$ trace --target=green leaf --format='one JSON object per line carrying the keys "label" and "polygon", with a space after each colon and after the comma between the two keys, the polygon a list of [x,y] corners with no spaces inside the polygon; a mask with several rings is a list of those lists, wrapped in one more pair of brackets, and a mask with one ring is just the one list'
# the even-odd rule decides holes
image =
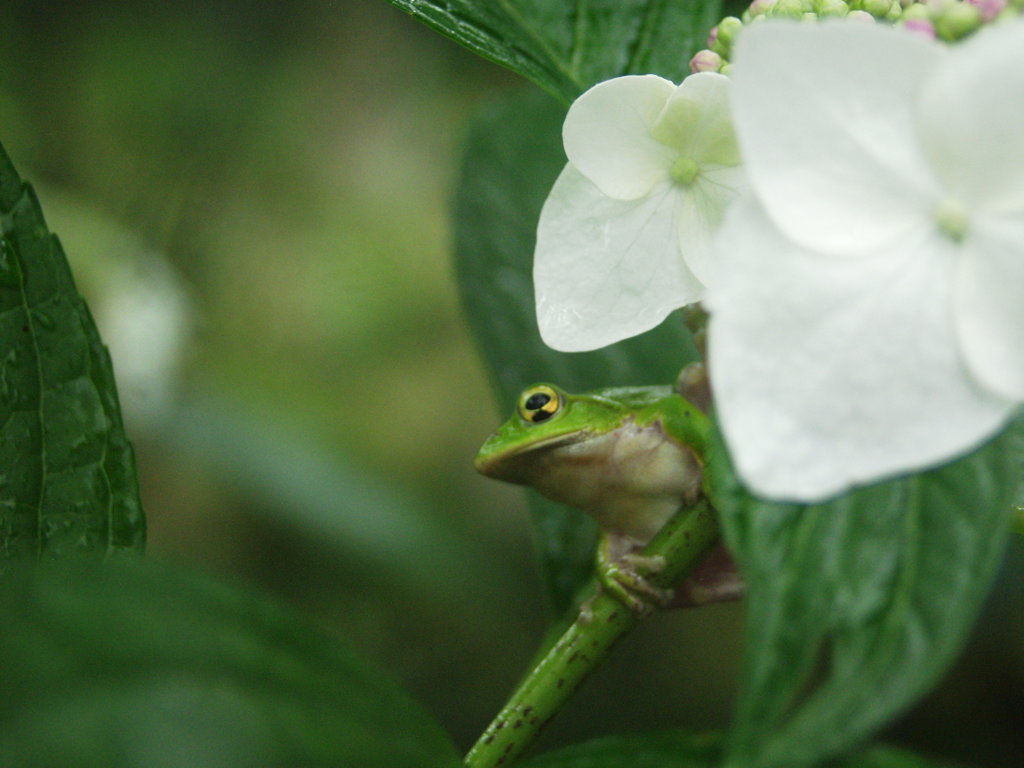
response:
{"label": "green leaf", "polygon": [[144,526],[132,451],[124,432],[109,356],[86,306],[76,290],[59,240],[47,230],[40,206],[31,187],[22,181],[0,146],[0,350],[0,562],[25,557],[55,558],[82,552],[109,554],[143,548]]}
{"label": "green leaf", "polygon": [[713,482],[726,536],[748,584],[746,653],[741,698],[726,766],[749,768],[811,765],[850,749],[929,690],[960,650],[989,587],[1008,537],[1012,503],[1017,496],[1024,466],[1024,428],[1018,422],[984,448],[945,467],[865,488],[826,504],[807,506],[767,503],[749,495],[732,474],[727,461],[714,461]]}
{"label": "green leaf", "polygon": [[[565,163],[559,135],[565,109],[549,97],[532,89],[491,105],[474,120],[468,136],[455,203],[455,260],[461,295],[474,334],[494,380],[503,411],[510,412],[521,389],[538,380],[553,381],[573,392],[614,385],[671,383],[683,365],[697,358],[696,350],[680,316],[674,316],[649,333],[594,352],[569,354],[557,352],[542,344],[537,328],[533,301],[532,264],[537,219],[551,185]],[[531,492],[540,556],[555,609],[562,612],[590,572],[594,551],[594,525],[582,513],[553,504]]]}
{"label": "green leaf", "polygon": [[678,82],[688,71],[688,61],[721,16],[721,0],[635,0],[627,3],[620,0],[442,0],[390,0],[394,5],[476,53],[521,74],[567,102],[598,81],[629,73],[655,73]]}
{"label": "green leaf", "polygon": [[954,764],[942,761],[889,747],[881,746],[871,749],[863,754],[847,760],[841,763],[842,768],[954,768]]}
{"label": "green leaf", "polygon": [[0,683],[0,752],[5,766],[75,766],[79,768],[147,768],[341,766],[368,768],[454,768],[461,763],[454,748],[436,724],[390,679],[351,653],[334,638],[276,604],[204,578],[183,575],[149,564],[126,562],[121,565],[48,568],[16,573],[0,588],[0,657],[5,661]]}
{"label": "green leaf", "polygon": [[540,755],[521,764],[521,768],[621,768],[625,766],[632,768],[714,768],[721,757],[722,740],[719,734],[713,733],[697,734],[675,730],[604,737]]}
{"label": "green leaf", "polygon": [[[721,760],[723,741],[719,734],[711,733],[696,734],[683,731],[662,731],[657,732],[606,737],[543,754],[521,764],[521,768],[628,768],[716,768]],[[948,768],[946,764],[888,747],[877,747],[838,764],[832,768]]]}

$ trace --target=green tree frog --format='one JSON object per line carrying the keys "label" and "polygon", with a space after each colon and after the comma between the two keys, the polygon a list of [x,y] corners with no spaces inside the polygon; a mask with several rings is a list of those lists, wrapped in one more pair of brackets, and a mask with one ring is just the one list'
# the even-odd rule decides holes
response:
{"label": "green tree frog", "polygon": [[[686,398],[670,386],[624,387],[598,390],[582,394],[569,394],[553,384],[541,383],[526,388],[519,397],[515,413],[489,437],[476,455],[475,468],[488,477],[536,488],[543,496],[587,512],[597,520],[603,538],[598,553],[599,577],[606,587],[624,586],[628,593],[648,591],[635,566],[643,564],[637,553],[681,507],[694,504],[703,492],[703,473],[711,428],[708,417],[694,402],[706,407],[706,382],[700,369],[684,369],[677,387],[691,396]],[[658,595],[645,595],[660,603]]]}

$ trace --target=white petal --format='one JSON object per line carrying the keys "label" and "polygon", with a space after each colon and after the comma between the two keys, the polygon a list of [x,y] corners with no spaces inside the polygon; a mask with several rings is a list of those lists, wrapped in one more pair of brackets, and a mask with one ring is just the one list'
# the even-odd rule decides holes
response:
{"label": "white petal", "polygon": [[983,29],[967,41],[957,44],[928,81],[919,101],[918,124],[926,155],[946,187],[964,203],[984,206],[1003,211],[1024,212],[1024,41],[1024,20]]}
{"label": "white petal", "polygon": [[646,194],[658,183],[666,178],[675,156],[674,150],[654,139],[651,134],[652,127],[676,87],[672,82],[654,75],[620,77],[599,83],[581,95],[570,107],[563,126],[563,143],[569,161],[607,196],[624,200],[635,199]]}
{"label": "white petal", "polygon": [[679,248],[689,268],[703,284],[707,285],[713,273],[715,256],[714,237],[724,218],[728,206],[745,186],[746,179],[742,166],[704,169],[695,183],[681,191],[678,225]]}
{"label": "white petal", "polygon": [[1019,217],[1012,219],[978,218],[964,243],[954,295],[956,320],[963,351],[972,370],[981,381],[996,392],[1017,400],[1024,400],[1024,221]]}
{"label": "white petal", "polygon": [[914,220],[930,213],[938,187],[913,137],[912,103],[925,76],[943,55],[941,47],[907,31],[882,26],[841,23],[802,24],[772,20],[746,29],[738,40],[733,66],[733,118],[751,183],[774,221],[791,239],[811,249],[834,254],[865,252],[906,232]]}
{"label": "white petal", "polygon": [[544,342],[560,351],[581,351],[595,349],[653,328],[673,310],[700,298],[704,288],[686,266],[677,248],[676,225],[677,191],[666,181],[638,201],[621,201],[607,198],[570,164],[562,171],[545,204],[539,221],[534,266],[534,276],[538,324]]}
{"label": "white petal", "polygon": [[729,99],[731,82],[729,78],[717,73],[704,72],[689,75],[671,95],[652,129],[652,134],[661,142],[676,149],[702,166],[710,164],[732,166],[740,164],[741,160],[733,127]]}
{"label": "white petal", "polygon": [[745,197],[731,207],[719,241],[722,263],[704,301],[712,313],[709,329],[709,359],[717,412],[739,474],[755,492],[771,498],[812,502],[888,476],[936,465],[979,444],[1009,418],[1014,405],[980,390],[966,370],[955,337],[950,309],[952,245],[924,231],[869,259],[827,260],[800,250],[784,239],[753,200]]}

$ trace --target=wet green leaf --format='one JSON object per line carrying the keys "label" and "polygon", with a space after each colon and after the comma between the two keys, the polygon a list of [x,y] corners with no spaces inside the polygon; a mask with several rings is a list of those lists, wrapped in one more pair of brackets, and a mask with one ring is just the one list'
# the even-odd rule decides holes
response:
{"label": "wet green leaf", "polygon": [[720,0],[638,0],[634,2],[600,0],[584,3],[567,0],[390,0],[394,5],[481,56],[516,71],[567,102],[594,83],[628,73],[655,73],[678,82],[688,71],[688,61],[721,15]]}
{"label": "wet green leaf", "polygon": [[56,558],[84,552],[106,555],[143,548],[144,518],[140,503],[132,450],[124,433],[110,360],[86,305],[76,290],[59,240],[48,231],[33,189],[23,182],[0,147],[0,350],[0,526],[0,570],[6,560],[29,557]]}
{"label": "wet green leaf", "polygon": [[857,745],[927,691],[945,671],[963,645],[1005,550],[1013,501],[1017,498],[1024,465],[1024,426],[1018,423],[985,447],[943,468],[865,488],[828,503],[806,506],[766,503],[745,492],[724,460],[714,462],[715,500],[722,514],[727,539],[748,582],[747,634],[742,693],[726,766],[752,768],[810,766]]}

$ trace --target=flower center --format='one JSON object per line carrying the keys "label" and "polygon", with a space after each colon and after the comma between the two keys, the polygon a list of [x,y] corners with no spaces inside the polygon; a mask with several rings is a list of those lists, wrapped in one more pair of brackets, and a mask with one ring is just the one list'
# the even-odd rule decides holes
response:
{"label": "flower center", "polygon": [[670,169],[670,175],[673,181],[684,186],[688,186],[695,180],[699,173],[699,166],[693,159],[687,156],[680,156],[675,160]]}
{"label": "flower center", "polygon": [[955,242],[960,242],[967,232],[969,223],[969,215],[965,206],[958,200],[954,198],[946,198],[937,205],[934,213],[936,222],[940,231]]}

